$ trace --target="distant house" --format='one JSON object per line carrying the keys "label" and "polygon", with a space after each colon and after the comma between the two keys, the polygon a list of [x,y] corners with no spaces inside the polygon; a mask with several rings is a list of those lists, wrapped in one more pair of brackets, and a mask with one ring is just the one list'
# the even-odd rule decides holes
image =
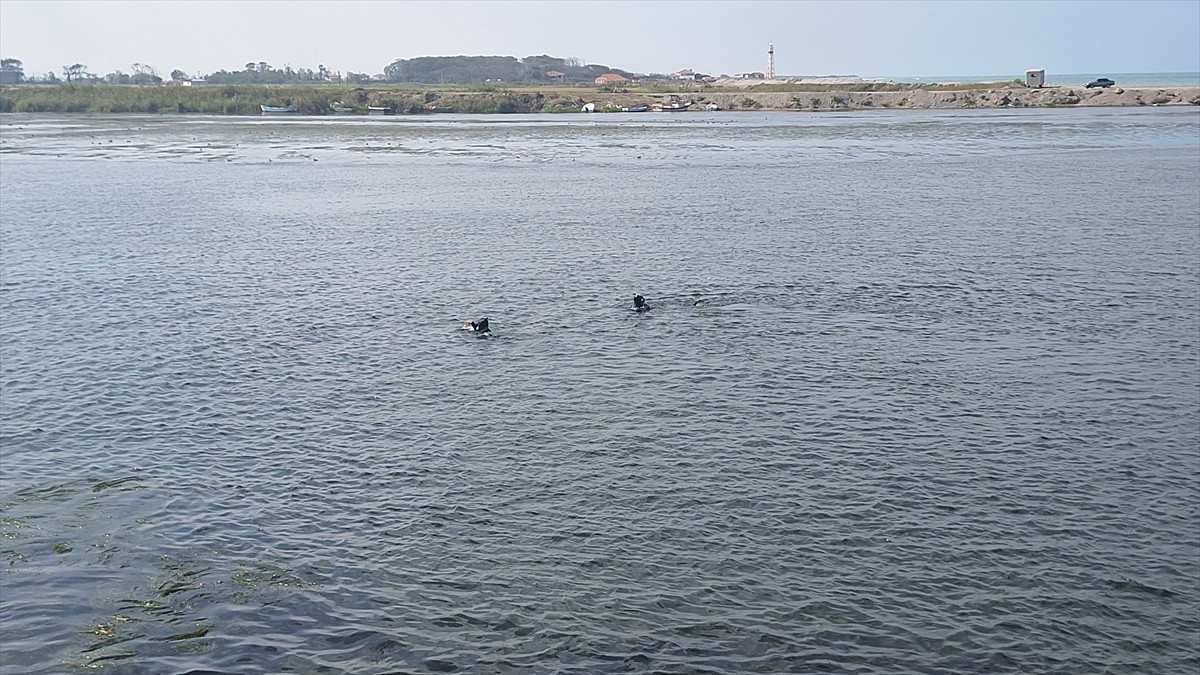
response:
{"label": "distant house", "polygon": [[597,85],[617,85],[629,82],[629,79],[616,73],[609,72],[601,75],[594,79]]}
{"label": "distant house", "polygon": [[18,84],[21,80],[21,72],[14,70],[0,70],[0,84]]}
{"label": "distant house", "polygon": [[545,73],[545,77],[549,80],[563,82],[565,77],[565,73],[555,70],[551,70]]}
{"label": "distant house", "polygon": [[690,69],[684,69],[670,74],[670,79],[683,80],[696,80],[696,73]]}
{"label": "distant house", "polygon": [[740,73],[734,76],[738,79],[766,79],[765,74],[761,72],[748,72],[746,73]]}

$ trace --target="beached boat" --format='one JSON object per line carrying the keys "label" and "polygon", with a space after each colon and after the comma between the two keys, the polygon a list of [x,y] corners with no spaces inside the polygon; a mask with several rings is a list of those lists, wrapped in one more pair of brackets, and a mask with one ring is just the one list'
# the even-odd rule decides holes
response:
{"label": "beached boat", "polygon": [[349,106],[345,106],[341,101],[331,103],[331,111],[336,114],[351,114],[355,112],[355,108]]}
{"label": "beached boat", "polygon": [[649,110],[649,106],[643,105],[638,106],[633,106],[620,108],[622,112],[631,113],[635,113],[646,112]]}
{"label": "beached boat", "polygon": [[283,107],[260,105],[261,112],[265,115],[293,114],[297,113],[297,108],[293,105]]}
{"label": "beached boat", "polygon": [[368,115],[390,115],[394,114],[392,108],[384,106],[367,106],[367,111]]}
{"label": "beached boat", "polygon": [[664,112],[672,112],[685,111],[693,104],[690,102],[686,103],[677,101],[673,102],[666,102],[662,104],[659,109]]}
{"label": "beached boat", "polygon": [[673,94],[667,96],[657,103],[654,104],[654,109],[666,113],[678,113],[691,107],[691,101],[684,103],[683,99]]}

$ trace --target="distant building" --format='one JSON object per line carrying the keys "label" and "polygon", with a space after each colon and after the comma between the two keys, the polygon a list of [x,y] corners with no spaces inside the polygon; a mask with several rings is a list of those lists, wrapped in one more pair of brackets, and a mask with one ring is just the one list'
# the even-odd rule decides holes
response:
{"label": "distant building", "polygon": [[595,83],[598,85],[617,85],[629,82],[629,80],[623,76],[616,73],[606,73],[595,78]]}
{"label": "distant building", "polygon": [[20,83],[22,72],[15,70],[0,70],[0,85],[15,84]]}
{"label": "distant building", "polygon": [[670,74],[671,79],[684,80],[696,80],[696,73],[690,69],[684,69]]}
{"label": "distant building", "polygon": [[1041,69],[1031,69],[1026,71],[1026,86],[1033,88],[1040,88],[1044,86],[1045,82],[1045,71]]}
{"label": "distant building", "polygon": [[565,73],[556,70],[552,70],[545,73],[545,77],[550,80],[562,82],[565,77]]}

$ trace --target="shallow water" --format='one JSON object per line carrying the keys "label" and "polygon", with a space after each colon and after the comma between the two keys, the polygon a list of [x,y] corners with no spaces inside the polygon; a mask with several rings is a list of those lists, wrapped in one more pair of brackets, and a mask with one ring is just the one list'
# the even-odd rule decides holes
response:
{"label": "shallow water", "polygon": [[[1200,664],[1200,119],[1193,109],[1008,111],[291,119],[0,117],[0,626],[0,672],[54,673],[99,667],[117,673],[476,672],[1192,673]],[[481,340],[458,327],[487,315],[495,335]],[[632,294],[644,293],[653,311],[630,312]]]}

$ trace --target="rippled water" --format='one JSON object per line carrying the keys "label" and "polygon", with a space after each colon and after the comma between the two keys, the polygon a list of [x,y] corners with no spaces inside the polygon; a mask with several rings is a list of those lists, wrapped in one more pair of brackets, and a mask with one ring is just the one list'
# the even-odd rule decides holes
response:
{"label": "rippled water", "polygon": [[[1196,673],[1200,661],[1200,118],[1194,109],[1010,111],[350,120],[7,116],[0,121],[0,628],[0,671],[55,674],[96,667],[115,673],[1071,672]],[[480,340],[458,326],[487,315],[495,335]],[[644,293],[654,310],[630,312],[632,294]]]}

